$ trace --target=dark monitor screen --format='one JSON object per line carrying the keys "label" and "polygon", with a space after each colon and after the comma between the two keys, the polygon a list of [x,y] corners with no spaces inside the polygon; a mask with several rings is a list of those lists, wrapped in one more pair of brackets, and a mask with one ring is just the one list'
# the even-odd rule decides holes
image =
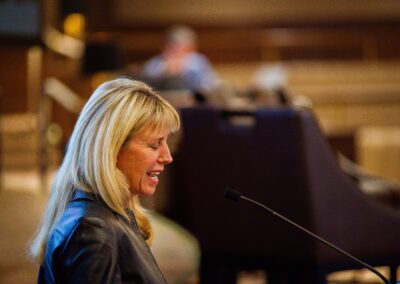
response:
{"label": "dark monitor screen", "polygon": [[40,37],[41,27],[41,15],[40,0],[0,0],[0,38],[21,39],[37,39]]}

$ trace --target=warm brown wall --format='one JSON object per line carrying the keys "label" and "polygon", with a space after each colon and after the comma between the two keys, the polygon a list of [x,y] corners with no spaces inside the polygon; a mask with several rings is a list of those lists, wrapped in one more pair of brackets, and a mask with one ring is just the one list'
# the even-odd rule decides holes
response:
{"label": "warm brown wall", "polygon": [[[214,63],[233,63],[242,62],[273,61],[280,60],[284,61],[301,59],[324,60],[338,59],[343,60],[385,60],[400,59],[400,38],[395,35],[400,34],[400,21],[398,25],[378,24],[319,27],[295,27],[273,28],[264,27],[256,28],[197,28],[199,39],[199,49]],[[123,51],[125,63],[140,63],[159,52],[163,45],[164,29],[155,30],[151,29],[147,30],[143,28],[143,30],[133,30],[111,31],[107,34],[120,45]]]}
{"label": "warm brown wall", "polygon": [[2,113],[27,111],[28,106],[27,95],[27,52],[28,48],[21,46],[12,46],[8,47],[0,47],[0,76],[1,98],[1,109]]}
{"label": "warm brown wall", "polygon": [[237,26],[273,25],[285,23],[289,24],[321,23],[363,21],[379,21],[398,20],[400,16],[400,2],[396,0],[306,0],[282,0],[276,1],[254,0],[204,0],[200,1],[194,0],[173,0],[169,1],[161,0],[134,1],[128,0],[108,0],[96,1],[92,0],[93,6],[96,5],[97,11],[90,12],[103,13],[103,17],[110,20],[108,24],[119,26],[165,25],[182,22],[198,26]]}
{"label": "warm brown wall", "polygon": [[382,59],[387,60],[400,58],[400,40],[396,35],[400,34],[400,1],[394,0],[333,0],[284,0],[276,1],[254,0],[225,0],[217,1],[209,0],[199,1],[177,0],[169,1],[157,0],[141,1],[119,0],[92,0],[88,14],[88,26],[89,34],[98,31],[106,31],[122,48],[126,64],[142,62],[161,50],[163,43],[163,36],[166,29],[174,24],[181,23],[190,25],[199,33],[199,49],[215,63],[304,59],[344,59],[359,60]]}

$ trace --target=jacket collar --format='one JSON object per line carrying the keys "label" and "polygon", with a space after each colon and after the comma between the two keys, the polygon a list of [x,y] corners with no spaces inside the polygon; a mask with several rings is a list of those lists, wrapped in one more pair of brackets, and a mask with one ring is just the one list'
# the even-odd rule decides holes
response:
{"label": "jacket collar", "polygon": [[75,189],[75,190],[72,197],[71,201],[84,200],[97,201],[100,199],[96,198],[95,194],[83,191],[79,189]]}
{"label": "jacket collar", "polygon": [[82,201],[86,200],[87,201],[99,203],[103,206],[107,208],[117,215],[118,218],[129,224],[130,223],[134,223],[136,227],[136,219],[133,213],[130,209],[125,209],[126,212],[130,218],[130,220],[128,220],[123,216],[109,207],[100,197],[93,193],[91,193],[84,191],[80,189],[75,189],[75,190],[72,197],[71,202],[76,201]]}

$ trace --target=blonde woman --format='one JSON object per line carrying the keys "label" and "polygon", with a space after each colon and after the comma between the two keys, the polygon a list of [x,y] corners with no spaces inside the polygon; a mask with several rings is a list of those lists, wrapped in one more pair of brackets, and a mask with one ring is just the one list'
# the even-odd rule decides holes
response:
{"label": "blonde woman", "polygon": [[76,124],[68,145],[68,149],[54,182],[50,199],[43,219],[31,247],[31,254],[40,264],[38,283],[165,283],[165,279],[147,245],[152,240],[152,231],[149,223],[138,200],[138,195],[153,195],[159,180],[159,175],[172,160],[167,141],[170,134],[178,130],[180,124],[178,115],[174,108],[144,83],[125,78],[121,78],[103,84],[97,88],[84,107]]}

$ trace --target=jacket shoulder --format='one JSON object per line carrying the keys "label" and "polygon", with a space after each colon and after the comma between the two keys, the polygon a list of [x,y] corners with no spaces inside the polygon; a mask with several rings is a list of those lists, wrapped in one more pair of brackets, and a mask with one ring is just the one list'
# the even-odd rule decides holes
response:
{"label": "jacket shoulder", "polygon": [[47,243],[44,274],[54,279],[56,283],[61,279],[69,279],[71,283],[92,281],[92,283],[98,283],[93,279],[102,278],[102,273],[106,273],[107,268],[113,270],[109,272],[110,277],[119,274],[115,271],[118,255],[118,244],[121,237],[121,233],[118,228],[118,217],[109,209],[99,204],[88,201],[73,202],[68,206],[60,220],[52,232]]}
{"label": "jacket shoulder", "polygon": [[107,246],[115,246],[123,234],[118,223],[121,222],[116,214],[110,209],[95,202],[87,201],[77,201],[70,204],[65,211],[50,235],[47,243],[46,254],[46,258],[52,259],[63,254],[71,245],[76,246],[83,246],[88,245],[95,246],[107,244]]}

